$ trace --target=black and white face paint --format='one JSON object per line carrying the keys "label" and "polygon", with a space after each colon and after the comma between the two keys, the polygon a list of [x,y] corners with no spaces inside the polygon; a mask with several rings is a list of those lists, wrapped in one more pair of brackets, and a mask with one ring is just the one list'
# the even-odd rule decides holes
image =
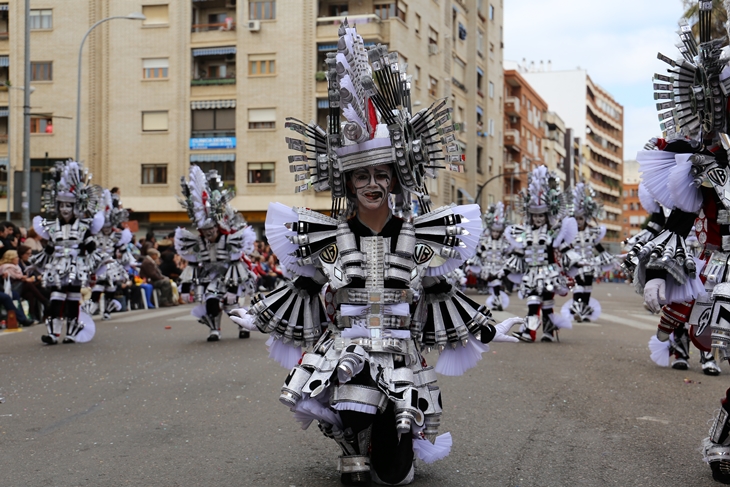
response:
{"label": "black and white face paint", "polygon": [[532,223],[535,228],[538,228],[542,226],[546,223],[547,219],[546,215],[544,214],[532,214]]}
{"label": "black and white face paint", "polygon": [[586,229],[587,223],[585,216],[581,215],[579,215],[575,217],[576,221],[577,222],[579,231],[582,231]]}
{"label": "black and white face paint", "polygon": [[392,169],[389,165],[379,165],[366,168],[357,169],[350,175],[350,182],[357,198],[359,209],[370,210],[374,210],[378,209],[387,203],[387,199],[392,189],[392,184],[393,180]]}
{"label": "black and white face paint", "polygon": [[69,222],[73,218],[74,210],[74,203],[70,202],[62,201],[58,204],[59,208],[59,212],[61,219],[65,222]]}
{"label": "black and white face paint", "polygon": [[201,230],[201,233],[205,239],[212,243],[215,243],[219,235],[218,228],[219,227],[209,227],[211,228],[206,228]]}

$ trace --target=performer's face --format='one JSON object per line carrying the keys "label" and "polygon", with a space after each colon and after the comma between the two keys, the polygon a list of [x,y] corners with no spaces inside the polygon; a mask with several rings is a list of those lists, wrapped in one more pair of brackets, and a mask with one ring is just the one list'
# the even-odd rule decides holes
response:
{"label": "performer's face", "polygon": [[101,230],[104,235],[109,236],[112,232],[112,228],[110,225],[106,225],[102,227],[102,230]]}
{"label": "performer's face", "polygon": [[585,217],[586,216],[581,215],[575,217],[576,221],[578,225],[578,229],[581,231],[585,229],[586,227],[587,221]]}
{"label": "performer's face", "polygon": [[532,222],[533,226],[538,227],[540,227],[546,223],[546,215],[544,214],[533,214],[532,217]]}
{"label": "performer's face", "polygon": [[61,201],[63,202],[59,202],[59,213],[62,220],[66,222],[70,221],[72,219],[74,206],[72,202],[67,202]]}
{"label": "performer's face", "polygon": [[352,190],[356,195],[359,210],[375,210],[380,208],[387,203],[387,198],[393,188],[394,183],[392,169],[389,165],[379,165],[366,168],[357,169],[351,174],[349,182]]}
{"label": "performer's face", "polygon": [[218,229],[217,227],[213,227],[211,228],[206,228],[201,230],[201,233],[205,239],[212,243],[214,243],[217,239],[219,234]]}
{"label": "performer's face", "polygon": [[496,240],[500,238],[502,234],[502,231],[500,230],[492,229],[491,231],[491,235],[492,239]]}

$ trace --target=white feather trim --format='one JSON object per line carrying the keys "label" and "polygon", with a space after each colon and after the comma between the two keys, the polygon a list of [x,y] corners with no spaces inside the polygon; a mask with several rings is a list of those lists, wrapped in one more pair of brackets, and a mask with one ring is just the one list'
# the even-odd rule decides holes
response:
{"label": "white feather trim", "polygon": [[120,246],[128,244],[132,240],[133,236],[132,232],[127,228],[124,228],[122,231],[118,241],[118,245]]}
{"label": "white feather trim", "polygon": [[92,340],[95,334],[95,323],[92,318],[85,311],[80,311],[78,319],[84,326],[82,330],[78,332],[75,338],[76,343],[86,343]]}
{"label": "white feather trim", "polygon": [[303,431],[308,428],[313,420],[322,421],[332,425],[341,430],[343,429],[341,418],[337,412],[324,405],[317,400],[310,397],[305,397],[298,401],[292,411],[296,420],[301,423]]}
{"label": "white feather trim", "polygon": [[43,225],[44,219],[39,215],[34,217],[32,222],[33,228],[36,232],[42,239],[48,240],[51,238]]}
{"label": "white feather trim", "polygon": [[556,248],[560,247],[560,245],[564,243],[569,244],[573,242],[578,233],[578,227],[576,219],[572,217],[569,217],[562,220],[561,226],[559,232],[553,241],[553,247]]}
{"label": "white feather trim", "polygon": [[651,360],[658,365],[664,367],[669,366],[670,352],[670,340],[662,342],[656,336],[652,336],[649,341],[648,344]]}
{"label": "white feather trim", "polygon": [[572,322],[570,319],[566,319],[560,314],[554,312],[549,314],[549,318],[555,326],[559,329],[572,329]]}
{"label": "white feather trim", "polygon": [[602,311],[602,308],[599,301],[594,298],[591,297],[589,300],[589,305],[592,309],[593,310],[590,316],[589,317],[590,321],[594,322],[598,319]]}
{"label": "white feather trim", "polygon": [[677,208],[690,213],[698,213],[702,204],[703,200],[702,194],[699,188],[695,187],[693,183],[693,178],[691,174],[692,164],[689,160],[690,154],[677,154],[675,157],[677,164],[669,173],[668,180],[668,187],[671,192],[673,200]]}
{"label": "white feather trim", "polygon": [[661,207],[660,206],[648,190],[642,181],[639,185],[638,194],[641,206],[649,213],[652,214],[661,211]]}
{"label": "white feather trim", "polygon": [[256,234],[252,226],[247,226],[243,228],[242,237],[242,250],[245,255],[249,255],[253,253],[256,240]]}
{"label": "white feather trim", "polygon": [[[466,247],[460,247],[457,249],[459,253],[459,258],[454,258],[446,260],[443,264],[433,267],[428,267],[426,273],[429,276],[442,276],[451,272],[458,268],[465,262],[476,254],[477,248],[482,231],[481,212],[479,206],[475,204],[465,205],[455,206],[451,208],[453,214],[463,216],[462,221],[458,226],[465,230],[466,234],[457,236]],[[427,214],[422,216],[427,218]],[[416,232],[418,235],[418,228]]]}
{"label": "white feather trim", "polygon": [[340,411],[351,411],[374,415],[377,413],[377,407],[369,405],[350,402],[341,402],[333,405],[333,409]]}
{"label": "white feather trim", "polygon": [[429,464],[444,458],[450,454],[450,451],[453,444],[453,440],[450,433],[444,433],[444,434],[437,436],[433,444],[427,439],[413,436],[413,450],[417,457],[425,463]]}
{"label": "white feather trim", "polygon": [[269,348],[269,358],[274,360],[286,369],[291,369],[298,364],[302,356],[302,351],[301,347],[295,347],[280,340],[278,340],[270,336],[266,343]]}
{"label": "white feather trim", "polygon": [[105,222],[105,216],[103,210],[97,212],[94,216],[91,223],[90,228],[90,232],[95,235],[100,231],[103,226]]}
{"label": "white feather trim", "polygon": [[596,237],[594,241],[594,245],[600,243],[605,236],[607,231],[607,228],[603,225],[598,226],[598,231]]}
{"label": "white feather trim", "polygon": [[191,310],[190,314],[196,318],[201,319],[207,314],[207,312],[204,304],[201,303],[196,306]]}
{"label": "white feather trim", "polygon": [[693,280],[688,278],[684,284],[679,284],[672,276],[668,274],[666,280],[666,292],[665,296],[668,303],[676,303],[690,301],[694,300],[706,292],[705,287],[700,278],[700,275],[706,263],[705,261],[695,257],[694,259],[696,266],[696,276]]}
{"label": "white feather trim", "polygon": [[675,206],[668,184],[668,173],[676,166],[675,153],[664,151],[639,151],[637,155],[637,160],[639,163],[639,170],[642,174],[643,181],[647,189],[655,199],[662,205],[669,208],[674,208]]}
{"label": "white feather trim", "polygon": [[284,225],[300,221],[298,215],[292,208],[277,202],[273,202],[269,204],[265,225],[266,235],[272,250],[276,255],[283,267],[287,269],[291,274],[310,277],[314,276],[315,270],[314,266],[302,266],[297,263],[297,259],[295,254],[299,247],[288,240],[287,236],[293,236],[296,234]]}
{"label": "white feather trim", "polygon": [[459,376],[468,370],[476,366],[481,357],[482,353],[489,351],[489,347],[478,340],[471,334],[469,334],[466,346],[457,345],[455,349],[448,346],[441,352],[434,370],[438,373],[448,376]]}

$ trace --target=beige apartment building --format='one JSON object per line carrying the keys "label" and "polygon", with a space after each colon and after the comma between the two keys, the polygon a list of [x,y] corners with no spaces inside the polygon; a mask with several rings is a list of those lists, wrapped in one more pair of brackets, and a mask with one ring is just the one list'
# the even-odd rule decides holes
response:
{"label": "beige apartment building", "polygon": [[[413,77],[412,96],[415,111],[445,97],[452,103],[466,160],[464,173],[446,172],[429,188],[437,204],[472,201],[484,181],[501,172],[502,48],[502,0],[31,0],[32,115],[30,148],[33,179],[31,210],[37,210],[42,178],[54,161],[73,157],[75,150],[77,59],[80,42],[88,28],[99,19],[142,12],[146,21],[119,19],[103,23],[88,37],[83,52],[80,157],[94,174],[94,181],[106,187],[120,187],[124,205],[133,210],[142,230],[165,231],[189,221],[177,202],[180,176],[186,176],[190,163],[218,170],[225,182],[237,188],[233,205],[260,230],[270,201],[328,211],[330,207],[329,194],[294,193],[295,182],[288,165],[286,117],[325,124],[328,106],[323,64],[327,53],[336,49],[338,27],[345,17],[358,28],[367,45],[384,44],[401,55]],[[19,179],[22,166],[23,56],[23,2],[0,1],[0,84],[6,80],[14,88],[0,87],[0,184],[6,183],[8,171]],[[501,187],[489,185],[480,196],[483,204],[501,199]],[[0,212],[6,211],[8,185],[0,188]],[[21,208],[18,199],[10,207],[17,215]],[[17,194],[10,178],[9,192]]]}

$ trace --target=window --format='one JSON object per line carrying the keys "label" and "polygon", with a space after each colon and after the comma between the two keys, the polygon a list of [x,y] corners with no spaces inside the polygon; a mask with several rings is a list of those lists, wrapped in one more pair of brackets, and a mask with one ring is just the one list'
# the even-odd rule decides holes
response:
{"label": "window", "polygon": [[263,1],[249,1],[249,20],[272,20],[276,18],[276,0],[265,0]]}
{"label": "window", "polygon": [[477,29],[477,51],[480,56],[484,55],[483,54],[484,34],[481,30]]}
{"label": "window", "polygon": [[164,4],[162,5],[148,5],[142,6],[142,14],[147,18],[143,21],[143,25],[165,25],[169,24],[168,4]]}
{"label": "window", "polygon": [[224,183],[235,184],[235,161],[208,161],[204,162],[191,162],[191,165],[197,165],[206,173],[211,170],[216,170]]}
{"label": "window", "polygon": [[483,96],[482,90],[483,82],[484,75],[482,70],[478,67],[477,68],[477,90],[478,94]]}
{"label": "window", "polygon": [[491,174],[493,171],[494,161],[493,157],[490,156],[489,159],[488,168],[488,172]]}
{"label": "window", "polygon": [[493,5],[491,3],[489,6],[489,20],[494,20],[495,14],[495,9]]}
{"label": "window", "polygon": [[494,83],[490,81],[489,80],[488,87],[488,94],[489,98],[494,98]]}
{"label": "window", "polygon": [[481,146],[477,146],[476,165],[476,169],[477,173],[482,174],[483,174],[482,160],[483,156],[483,149]]}
{"label": "window", "polygon": [[434,29],[431,27],[429,27],[429,44],[436,45],[437,47],[438,43],[438,32]]}
{"label": "window", "polygon": [[52,62],[31,62],[31,81],[51,81],[53,72],[52,67]]}
{"label": "window", "polygon": [[421,18],[420,14],[416,13],[415,16],[415,33],[418,35],[420,35],[421,25]]}
{"label": "window", "polygon": [[493,137],[495,133],[495,127],[494,120],[490,118],[488,121],[488,131],[489,135]]}
{"label": "window", "polygon": [[143,59],[143,79],[168,79],[168,73],[169,63],[168,58],[157,58],[153,59]]}
{"label": "window", "polygon": [[30,133],[38,134],[49,133],[53,133],[52,118],[50,117],[31,117],[30,122]]}
{"label": "window", "polygon": [[434,97],[438,97],[438,80],[430,76],[429,77],[429,94]]}
{"label": "window", "polygon": [[142,184],[167,184],[167,164],[142,164]]}
{"label": "window", "polygon": [[52,9],[31,9],[30,14],[30,30],[43,30],[52,29]]}
{"label": "window", "polygon": [[276,74],[275,65],[275,60],[271,54],[253,54],[249,56],[249,76],[268,76]]}
{"label": "window", "polygon": [[276,112],[275,108],[260,108],[256,109],[248,109],[248,128],[252,130],[263,129],[275,129],[276,117]]}
{"label": "window", "polygon": [[197,109],[192,111],[192,137],[196,138],[213,137],[231,137],[235,136],[236,121],[235,108],[222,108],[218,109]]}
{"label": "window", "polygon": [[413,80],[416,88],[420,89],[421,68],[417,65],[415,65],[415,68],[413,76]]}
{"label": "window", "polygon": [[405,22],[406,20],[406,14],[407,6],[400,2],[391,2],[387,3],[376,3],[374,6],[374,13],[379,16],[381,20],[384,20],[392,18],[398,18]]}
{"label": "window", "polygon": [[458,24],[458,36],[460,40],[466,40],[467,36],[467,30],[465,26],[460,22]]}
{"label": "window", "polygon": [[328,15],[336,17],[348,15],[349,6],[346,2],[341,4],[333,4],[328,6]]}
{"label": "window", "polygon": [[143,132],[160,132],[168,130],[168,111],[149,111],[147,112],[142,112],[142,128]]}
{"label": "window", "polygon": [[275,163],[248,163],[248,184],[274,183],[274,177]]}

